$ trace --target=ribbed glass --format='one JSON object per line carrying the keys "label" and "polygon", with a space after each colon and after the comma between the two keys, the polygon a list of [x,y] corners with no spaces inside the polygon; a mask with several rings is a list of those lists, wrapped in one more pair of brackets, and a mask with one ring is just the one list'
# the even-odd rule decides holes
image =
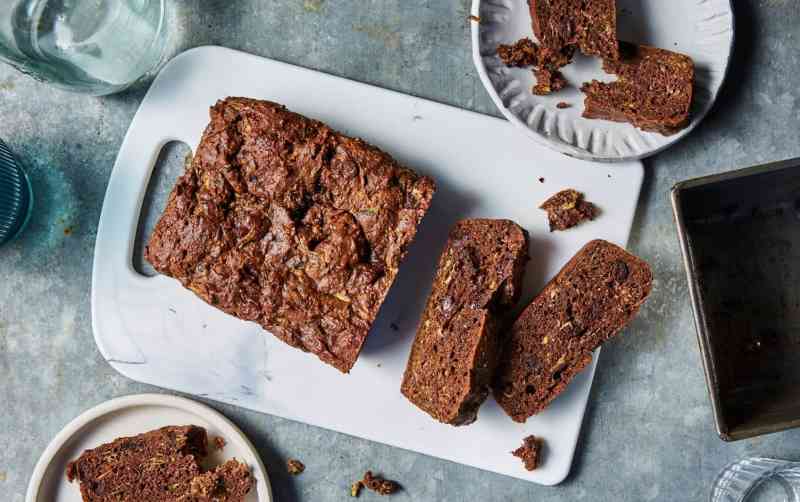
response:
{"label": "ribbed glass", "polygon": [[32,204],[32,198],[30,185],[26,175],[6,145],[0,139],[0,244],[7,242],[20,233],[24,227],[30,215]]}
{"label": "ribbed glass", "polygon": [[722,471],[713,486],[710,502],[800,502],[800,463],[768,458],[755,457],[745,459],[731,464]]}

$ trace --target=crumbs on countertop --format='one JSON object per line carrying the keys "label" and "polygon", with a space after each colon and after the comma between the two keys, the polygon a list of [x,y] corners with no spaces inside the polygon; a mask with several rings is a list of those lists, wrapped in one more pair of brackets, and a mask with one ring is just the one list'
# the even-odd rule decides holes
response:
{"label": "crumbs on countertop", "polygon": [[371,470],[367,470],[363,478],[360,482],[367,488],[381,495],[389,495],[394,493],[400,489],[400,485],[396,482],[392,480],[385,479],[379,476],[374,476]]}
{"label": "crumbs on countertop", "polygon": [[358,497],[360,494],[360,492],[363,487],[363,483],[359,480],[351,484],[350,491],[351,498],[352,497]]}
{"label": "crumbs on countertop", "polygon": [[545,178],[543,177],[539,177],[538,180],[540,183],[544,183],[545,182]]}
{"label": "crumbs on countertop", "polygon": [[287,462],[287,470],[289,474],[294,475],[298,475],[305,471],[305,465],[297,459],[288,459]]}
{"label": "crumbs on countertop", "polygon": [[559,109],[564,109],[569,108],[572,106],[571,103],[565,102],[566,101],[562,101],[558,103],[557,102],[556,107]]}

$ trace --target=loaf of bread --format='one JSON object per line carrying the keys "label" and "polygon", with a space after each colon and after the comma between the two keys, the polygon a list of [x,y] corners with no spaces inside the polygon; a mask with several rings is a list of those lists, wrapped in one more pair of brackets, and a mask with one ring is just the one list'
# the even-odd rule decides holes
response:
{"label": "loaf of bread", "polygon": [[158,272],[175,278],[209,304],[243,320],[256,322],[286,343],[313,354],[343,372],[348,372],[356,361],[367,336],[436,188],[433,181],[399,165],[388,154],[357,139],[338,133],[322,123],[291,112],[280,104],[243,98],[228,98],[212,106],[210,121],[191,164],[176,185],[146,248],[145,256]]}
{"label": "loaf of bread", "polygon": [[502,315],[512,308],[519,298],[522,278],[527,260],[528,241],[526,232],[512,221],[474,219],[461,221],[451,230],[447,244],[440,258],[434,283],[414,341],[400,390],[410,401],[439,421],[453,425],[465,425],[474,422],[480,406],[486,398],[497,361]]}
{"label": "loaf of bread", "polygon": [[494,398],[512,419],[521,422],[545,409],[591,361],[593,351],[622,330],[635,315],[650,293],[652,284],[652,273],[647,263],[613,244],[599,239],[586,244],[561,270],[523,311],[511,328],[493,385]]}
{"label": "loaf of bread", "polygon": [[606,72],[618,75],[617,81],[608,83],[594,80],[583,85],[582,90],[586,95],[584,117],[630,123],[642,130],[672,135],[689,125],[694,83],[694,65],[691,58],[682,54],[658,48],[622,43],[620,60],[604,60],[603,68]]}

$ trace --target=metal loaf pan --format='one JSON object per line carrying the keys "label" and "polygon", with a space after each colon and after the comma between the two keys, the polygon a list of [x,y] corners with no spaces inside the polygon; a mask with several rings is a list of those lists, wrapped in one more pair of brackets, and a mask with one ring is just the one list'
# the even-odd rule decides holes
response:
{"label": "metal loaf pan", "polygon": [[800,426],[800,158],[677,183],[672,192],[672,203],[687,276],[698,339],[718,433],[726,442]]}

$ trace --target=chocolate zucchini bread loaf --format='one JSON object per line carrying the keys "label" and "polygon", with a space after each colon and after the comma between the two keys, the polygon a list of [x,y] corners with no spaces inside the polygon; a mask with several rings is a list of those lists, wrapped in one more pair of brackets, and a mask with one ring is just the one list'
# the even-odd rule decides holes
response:
{"label": "chocolate zucchini bread loaf", "polygon": [[692,59],[685,55],[658,48],[621,43],[621,59],[617,61],[605,60],[603,67],[606,72],[618,75],[618,81],[607,83],[594,80],[583,85],[582,90],[586,95],[584,117],[630,123],[641,129],[667,135],[674,134],[688,125],[694,85],[694,65]]}
{"label": "chocolate zucchini bread loaf", "polygon": [[530,9],[534,33],[540,44],[557,51],[569,46],[576,46],[585,54],[611,59],[618,59],[618,48],[616,18],[616,0],[530,0]]}
{"label": "chocolate zucchini bread loaf", "polygon": [[447,244],[440,258],[434,283],[414,341],[400,390],[411,402],[439,421],[453,425],[465,425],[474,422],[479,407],[487,397],[499,350],[500,316],[514,306],[520,295],[522,278],[527,260],[528,239],[525,231],[513,222],[506,220],[473,219],[458,222],[451,231]]}
{"label": "chocolate zucchini bread loaf", "polygon": [[617,334],[636,314],[650,293],[653,275],[648,264],[608,241],[594,240],[585,245],[562,269],[522,313],[512,326],[493,385],[494,396],[499,404],[515,421],[523,422],[529,417],[540,412],[564,390],[576,375],[592,361],[592,351]]}
{"label": "chocolate zucchini bread loaf", "polygon": [[174,187],[165,210],[150,239],[144,255],[158,272],[175,278],[208,303],[240,319],[257,322],[286,343],[313,354],[343,372],[351,370],[436,188],[433,181],[399,165],[387,154],[361,140],[338,133],[322,123],[291,112],[277,103],[230,97],[211,107],[211,121],[206,129],[192,163]]}
{"label": "chocolate zucchini bread loaf", "polygon": [[[200,460],[208,454],[206,429],[192,425],[166,427],[131,437],[125,437],[84,452],[67,466],[66,474],[69,481],[79,481],[82,498],[86,502],[169,502],[242,501],[251,488],[254,481],[248,467],[233,460],[216,470],[203,473],[199,464]],[[204,497],[194,486],[206,478],[213,479],[215,498]]]}

